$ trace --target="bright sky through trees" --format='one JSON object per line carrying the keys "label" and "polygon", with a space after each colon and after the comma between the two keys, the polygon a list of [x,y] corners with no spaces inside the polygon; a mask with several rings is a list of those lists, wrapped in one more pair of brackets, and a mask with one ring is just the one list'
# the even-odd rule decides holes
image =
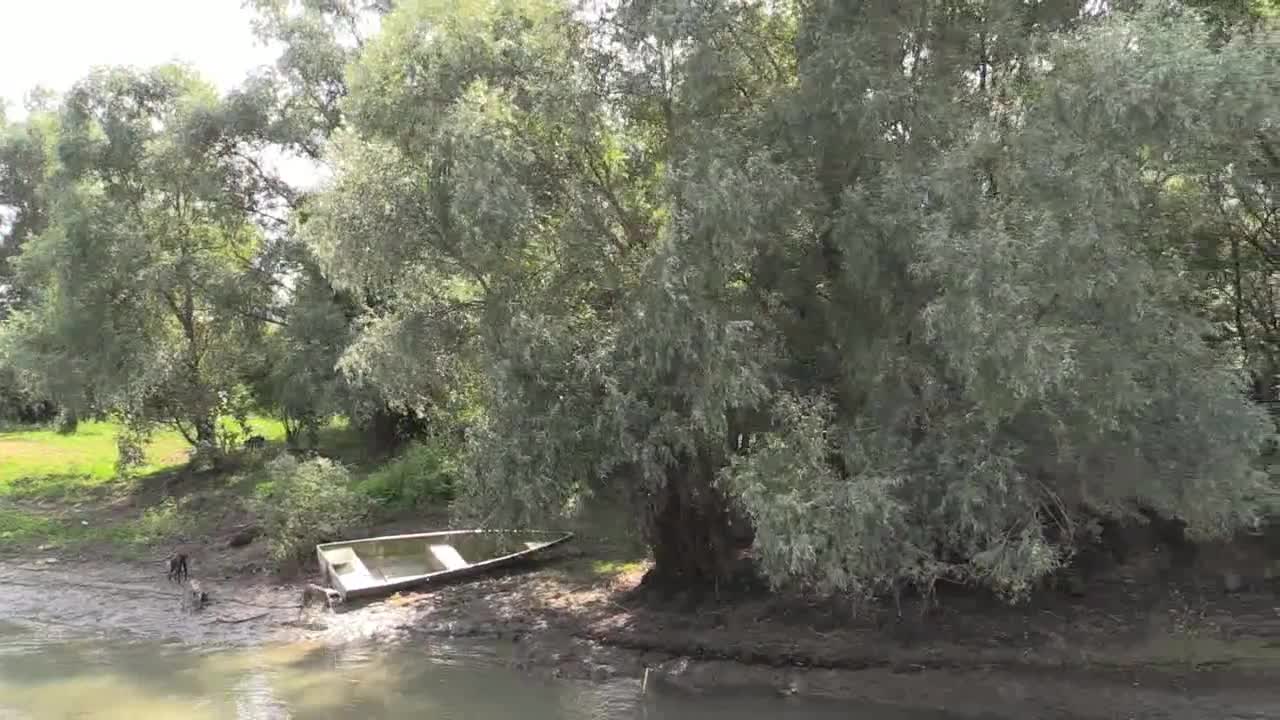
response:
{"label": "bright sky through trees", "polygon": [[61,93],[96,65],[121,64],[148,66],[176,60],[192,64],[204,76],[225,91],[240,82],[251,68],[271,61],[274,55],[253,36],[250,12],[241,7],[241,0],[43,0],[39,2],[0,2],[0,98],[7,103],[10,117],[21,115],[23,96],[37,84]]}

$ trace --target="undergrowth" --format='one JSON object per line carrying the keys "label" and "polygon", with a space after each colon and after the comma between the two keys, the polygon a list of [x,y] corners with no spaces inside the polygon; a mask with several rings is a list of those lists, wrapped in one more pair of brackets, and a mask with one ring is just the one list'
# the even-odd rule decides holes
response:
{"label": "undergrowth", "polygon": [[263,481],[258,484],[252,505],[261,518],[268,541],[270,558],[280,569],[307,563],[316,544],[340,538],[343,532],[366,518],[370,508],[368,500],[354,491],[349,471],[340,463],[324,458],[300,461],[288,454],[282,454],[262,467]]}
{"label": "undergrowth", "polygon": [[413,444],[399,456],[371,472],[356,484],[356,490],[383,508],[392,511],[444,505],[454,498],[458,468],[456,454],[446,442],[436,440]]}

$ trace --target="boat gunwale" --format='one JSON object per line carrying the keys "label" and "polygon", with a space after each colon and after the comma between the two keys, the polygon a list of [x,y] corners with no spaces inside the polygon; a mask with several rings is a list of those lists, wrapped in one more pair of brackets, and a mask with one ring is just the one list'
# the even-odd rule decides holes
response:
{"label": "boat gunwale", "polygon": [[537,534],[561,536],[566,539],[574,536],[573,531],[545,530],[474,529],[456,529],[450,530],[379,536],[317,544],[316,549],[326,549],[365,543],[379,542],[393,540],[460,535],[509,534]]}
{"label": "boat gunwale", "polygon": [[[572,539],[575,534],[571,531],[545,530],[515,530],[462,529],[381,536],[345,541],[337,541],[315,545],[325,580],[336,587],[343,599],[392,591],[422,583],[438,577],[457,577],[521,557],[530,556]],[[382,541],[485,534],[524,534],[555,535],[554,539],[536,548],[529,548],[469,564],[461,568],[440,570],[364,587],[347,590],[332,569],[332,563],[324,557],[324,550]]]}

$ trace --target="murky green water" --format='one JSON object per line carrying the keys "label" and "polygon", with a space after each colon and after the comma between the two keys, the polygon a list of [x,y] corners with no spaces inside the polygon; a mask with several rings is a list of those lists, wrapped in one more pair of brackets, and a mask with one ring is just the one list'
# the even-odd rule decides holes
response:
{"label": "murky green water", "polygon": [[325,718],[467,720],[629,719],[712,720],[863,718],[870,720],[942,720],[934,715],[911,715],[842,704],[827,704],[767,697],[704,698],[649,692],[641,699],[637,681],[629,678],[603,684],[542,680],[511,669],[502,645],[434,645],[430,648],[353,645],[336,648],[302,644],[251,649],[196,650],[192,646],[61,633],[55,629],[0,621],[0,720],[120,719],[124,720]]}

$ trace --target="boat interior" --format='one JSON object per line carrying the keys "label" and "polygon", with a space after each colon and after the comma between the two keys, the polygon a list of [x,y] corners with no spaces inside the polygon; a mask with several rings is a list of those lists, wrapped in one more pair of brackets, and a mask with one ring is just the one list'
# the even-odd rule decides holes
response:
{"label": "boat interior", "polygon": [[525,550],[536,549],[557,538],[554,534],[520,533],[449,534],[431,537],[406,537],[354,542],[318,548],[345,594],[436,573],[463,569],[477,563]]}

